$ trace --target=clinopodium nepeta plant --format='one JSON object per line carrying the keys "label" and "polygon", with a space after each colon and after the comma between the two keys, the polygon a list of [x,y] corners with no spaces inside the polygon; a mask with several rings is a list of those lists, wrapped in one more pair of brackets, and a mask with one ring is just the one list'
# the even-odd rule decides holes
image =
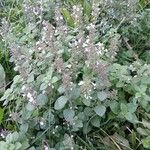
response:
{"label": "clinopodium nepeta plant", "polygon": [[32,150],[65,149],[81,149],[87,146],[85,141],[80,138],[81,137],[87,141],[92,149],[91,143],[95,144],[89,136],[88,138],[88,133],[92,133],[94,128],[98,128],[106,123],[109,119],[120,118],[122,122],[126,121],[135,124],[144,122],[139,120],[135,113],[136,109],[150,111],[149,103],[150,95],[150,81],[148,77],[150,74],[150,66],[141,61],[137,60],[130,66],[122,66],[116,63],[116,57],[121,39],[119,33],[113,32],[107,46],[102,43],[97,25],[99,14],[99,4],[93,1],[91,16],[87,19],[83,8],[80,4],[72,6],[70,14],[68,10],[55,5],[52,19],[48,20],[44,18],[45,9],[49,6],[39,2],[35,5],[31,3],[24,3],[22,12],[25,18],[25,24],[22,33],[17,33],[4,18],[2,28],[2,33],[3,39],[7,42],[10,49],[11,59],[15,66],[14,69],[18,74],[14,79],[10,88],[8,88],[1,99],[4,103],[4,106],[9,108],[9,123],[14,122],[16,127],[11,127],[12,131],[8,131],[4,140],[0,142],[1,149],[23,150],[28,149]]}

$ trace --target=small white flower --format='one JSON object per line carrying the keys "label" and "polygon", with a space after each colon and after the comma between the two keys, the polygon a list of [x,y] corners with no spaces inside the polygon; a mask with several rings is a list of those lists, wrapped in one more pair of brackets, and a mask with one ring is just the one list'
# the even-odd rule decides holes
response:
{"label": "small white flower", "polygon": [[41,50],[43,48],[39,47],[38,46],[38,50]]}
{"label": "small white flower", "polygon": [[58,72],[61,73],[61,69],[59,69]]}
{"label": "small white flower", "polygon": [[80,9],[78,6],[76,9],[79,13]]}
{"label": "small white flower", "polygon": [[23,92],[26,88],[26,86],[24,84],[21,89]]}
{"label": "small white flower", "polygon": [[49,149],[48,146],[44,145],[44,150],[48,150]]}
{"label": "small white flower", "polygon": [[0,135],[2,138],[5,138],[5,136],[2,132]]}
{"label": "small white flower", "polygon": [[63,20],[63,17],[61,15],[60,19]]}
{"label": "small white flower", "polygon": [[93,28],[95,28],[95,25],[91,23],[90,26]]}
{"label": "small white flower", "polygon": [[91,82],[93,83],[91,84],[95,87],[96,87],[96,83]]}
{"label": "small white flower", "polygon": [[32,93],[28,93],[27,96],[29,98],[29,102],[33,103],[34,101],[34,99],[32,95],[30,94]]}
{"label": "small white flower", "polygon": [[44,49],[42,52],[42,54],[45,54],[46,53]]}
{"label": "small white flower", "polygon": [[77,8],[74,4],[73,9],[77,9]]}
{"label": "small white flower", "polygon": [[57,22],[59,19],[59,17],[56,17]]}
{"label": "small white flower", "polygon": [[86,43],[89,43],[91,41],[88,39],[87,38]]}
{"label": "small white flower", "polygon": [[29,100],[29,102],[33,103],[34,102],[34,98],[32,96]]}
{"label": "small white flower", "polygon": [[40,125],[43,126],[44,124],[44,122],[42,121],[40,121]]}
{"label": "small white flower", "polygon": [[58,30],[55,30],[55,33],[58,33]]}
{"label": "small white flower", "polygon": [[89,95],[89,99],[92,99],[91,95],[90,97]]}
{"label": "small white flower", "polygon": [[85,48],[85,52],[88,52],[90,50],[87,48]]}
{"label": "small white flower", "polygon": [[71,68],[71,64],[69,64],[68,63],[67,68]]}
{"label": "small white flower", "polygon": [[47,92],[44,90],[43,89],[42,94],[45,94]]}
{"label": "small white flower", "polygon": [[84,81],[81,81],[77,84],[80,86],[84,84]]}
{"label": "small white flower", "polygon": [[32,96],[31,93],[28,93],[27,96],[29,98],[33,97]]}
{"label": "small white flower", "polygon": [[76,40],[74,44],[75,44],[76,47],[78,44],[78,42]]}
{"label": "small white flower", "polygon": [[36,45],[40,44],[40,41],[39,41],[35,43],[37,44]]}
{"label": "small white flower", "polygon": [[103,52],[99,51],[98,50],[97,55],[102,55],[102,53]]}
{"label": "small white flower", "polygon": [[90,28],[90,26],[85,27],[89,30]]}
{"label": "small white flower", "polygon": [[108,50],[106,49],[103,51],[108,52]]}
{"label": "small white flower", "polygon": [[83,48],[89,46],[85,43],[84,42],[82,46]]}

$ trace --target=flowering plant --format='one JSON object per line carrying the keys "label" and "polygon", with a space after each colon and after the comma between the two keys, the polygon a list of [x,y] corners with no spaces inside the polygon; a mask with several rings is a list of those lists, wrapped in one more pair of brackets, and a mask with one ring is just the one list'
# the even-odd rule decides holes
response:
{"label": "flowering plant", "polygon": [[[111,29],[104,35],[100,35],[99,24],[100,3],[93,1],[91,8],[91,14],[88,16],[84,5],[89,6],[88,3],[72,5],[70,11],[62,6],[54,5],[53,12],[50,20],[45,18],[48,8],[52,4],[47,1],[39,1],[36,3],[24,2],[22,12],[26,22],[25,26],[21,29],[22,33],[18,33],[5,19],[3,20],[2,33],[3,39],[8,42],[11,55],[10,61],[15,64],[14,70],[19,73],[14,78],[10,88],[7,89],[1,99],[3,102],[4,107],[9,107],[9,122],[14,122],[12,129],[14,132],[6,134],[6,140],[0,142],[0,146],[4,149],[11,147],[16,150],[22,149],[28,149],[32,150],[37,149],[81,149],[84,147],[90,149],[97,149],[93,147],[97,144],[93,141],[92,137],[96,138],[95,128],[100,128],[104,137],[104,142],[108,148],[112,147],[107,143],[108,139],[104,136],[107,134],[101,127],[117,118],[123,122],[127,122],[131,125],[136,125],[140,123],[145,124],[138,119],[136,112],[138,108],[150,112],[149,101],[149,88],[150,82],[148,76],[150,73],[149,65],[137,58],[131,65],[121,65],[117,63],[117,55],[122,41],[121,36],[118,31],[119,26],[115,29]],[[129,142],[125,141],[121,147],[119,141],[119,147],[130,148]],[[114,139],[120,137],[116,132],[110,139],[115,143]],[[80,136],[84,136],[83,140]]]}

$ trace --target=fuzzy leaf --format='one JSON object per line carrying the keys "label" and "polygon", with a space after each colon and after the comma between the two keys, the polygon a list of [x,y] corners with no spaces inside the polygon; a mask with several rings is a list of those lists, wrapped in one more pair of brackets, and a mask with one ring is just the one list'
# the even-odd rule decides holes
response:
{"label": "fuzzy leaf", "polygon": [[82,101],[86,106],[90,106],[91,102],[91,100],[89,99],[85,99],[85,97]]}
{"label": "fuzzy leaf", "polygon": [[106,108],[107,107],[103,106],[99,105],[101,106],[96,106],[94,109],[94,110],[96,113],[98,115],[102,117],[105,113],[106,112]]}
{"label": "fuzzy leaf", "polygon": [[98,91],[97,96],[100,101],[103,101],[107,99],[107,93],[103,91],[99,92]]}
{"label": "fuzzy leaf", "polygon": [[150,136],[146,137],[146,138],[142,140],[142,145],[143,143],[144,148],[148,148],[149,150],[150,146]]}
{"label": "fuzzy leaf", "polygon": [[75,114],[74,110],[70,109],[65,109],[63,112],[64,117],[66,121],[70,122],[73,121],[74,116]]}
{"label": "fuzzy leaf", "polygon": [[47,95],[43,94],[39,94],[37,97],[37,102],[36,100],[37,105],[42,106],[46,104],[48,100],[48,99]]}
{"label": "fuzzy leaf", "polygon": [[111,104],[110,102],[110,107],[112,111],[114,114],[118,114],[120,110],[119,105],[119,103],[115,101],[114,100]]}
{"label": "fuzzy leaf", "polygon": [[100,117],[96,116],[91,120],[91,124],[95,127],[100,127]]}
{"label": "fuzzy leaf", "polygon": [[60,109],[64,108],[65,104],[67,103],[68,99],[66,96],[62,96],[60,97],[56,100],[56,101],[54,105],[54,108],[57,110],[62,110]]}

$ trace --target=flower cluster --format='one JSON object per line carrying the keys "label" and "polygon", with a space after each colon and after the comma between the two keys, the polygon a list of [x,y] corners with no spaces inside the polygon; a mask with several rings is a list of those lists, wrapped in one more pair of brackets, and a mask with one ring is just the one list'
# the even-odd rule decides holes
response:
{"label": "flower cluster", "polygon": [[[15,118],[21,125],[26,120],[29,125],[28,128],[29,132],[39,131],[44,129],[47,130],[47,125],[50,126],[49,131],[53,139],[60,130],[64,136],[60,138],[67,149],[73,149],[74,141],[74,136],[65,136],[66,129],[67,130],[77,131],[84,126],[85,122],[87,122],[90,116],[82,117],[82,113],[80,114],[78,106],[82,102],[81,109],[86,111],[86,107],[90,106],[90,102],[94,100],[92,106],[97,105],[97,91],[104,90],[108,91],[109,86],[108,73],[108,65],[103,59],[107,50],[104,45],[99,39],[98,33],[96,25],[99,9],[99,5],[95,2],[92,9],[93,18],[88,22],[83,14],[83,9],[81,5],[73,6],[70,16],[74,21],[74,27],[70,28],[65,22],[64,17],[58,6],[54,9],[53,23],[43,18],[39,24],[35,21],[39,21],[39,15],[41,18],[43,11],[42,6],[40,3],[36,5],[26,4],[24,6],[26,13],[30,13],[29,18],[31,22],[26,25],[26,29],[31,31],[23,38],[17,42],[10,44],[11,58],[15,65],[15,70],[18,71],[21,80],[18,86],[16,97],[19,99],[20,105],[25,108],[21,110],[16,107],[16,111],[22,118],[23,114],[23,110],[29,111],[29,116],[27,113],[27,119],[22,119],[21,123]],[[40,33],[35,35],[31,26],[32,22]],[[62,124],[66,127],[58,128],[60,127],[55,128],[56,123]],[[29,37],[32,37],[31,43],[25,40]],[[44,143],[44,149],[48,149],[48,144]],[[102,87],[100,88],[96,88],[98,83]],[[47,141],[48,136],[47,135],[43,141]],[[88,119],[82,122],[82,118]],[[37,113],[39,117],[34,117]],[[67,120],[67,128],[65,123]],[[109,97],[113,97],[113,94]],[[57,110],[60,110],[60,114]]]}
{"label": "flower cluster", "polygon": [[28,21],[31,22],[31,21],[35,21],[36,18],[39,18],[41,21],[42,17],[43,10],[42,3],[39,1],[36,5],[30,4],[32,3],[27,1],[25,2],[24,2],[23,6],[25,15],[26,15]]}
{"label": "flower cluster", "polygon": [[120,40],[120,36],[121,35],[117,34],[115,35],[110,39],[109,44],[110,42],[107,54],[108,56],[109,57],[113,59],[115,59],[115,55],[116,56],[118,51],[119,51]]}
{"label": "flower cluster", "polygon": [[82,93],[85,99],[92,99],[91,95],[93,87],[92,83],[90,79],[86,77],[85,79],[84,77],[83,81],[80,81],[78,85],[79,85],[81,89],[81,93]]}
{"label": "flower cluster", "polygon": [[72,14],[72,18],[73,16],[75,23],[75,27],[76,25],[78,29],[79,26],[80,28],[83,20],[83,9],[81,5],[74,5],[73,7]]}

